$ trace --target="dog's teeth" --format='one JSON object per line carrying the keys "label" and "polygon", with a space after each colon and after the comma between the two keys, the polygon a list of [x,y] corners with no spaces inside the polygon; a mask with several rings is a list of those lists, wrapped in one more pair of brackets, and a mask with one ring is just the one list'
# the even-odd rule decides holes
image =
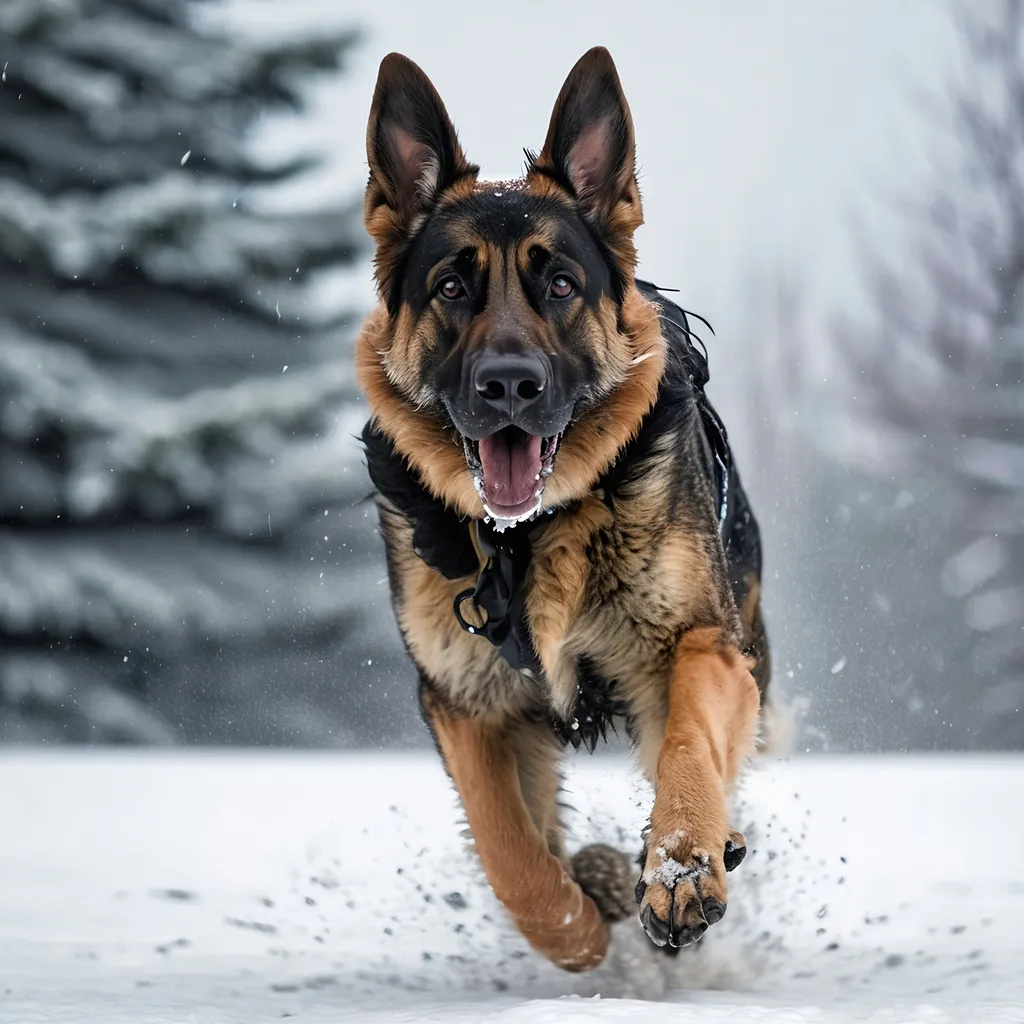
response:
{"label": "dog's teeth", "polygon": [[540,481],[541,477],[539,473],[535,476],[535,481]]}

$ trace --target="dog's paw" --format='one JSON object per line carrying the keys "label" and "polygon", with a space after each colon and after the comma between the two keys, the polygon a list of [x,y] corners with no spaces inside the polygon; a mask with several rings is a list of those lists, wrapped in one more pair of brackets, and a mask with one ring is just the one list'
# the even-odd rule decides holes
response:
{"label": "dog's paw", "polygon": [[596,904],[603,920],[612,923],[625,919],[632,911],[634,904],[633,862],[629,856],[608,845],[597,843],[582,848],[571,859],[571,873],[582,889]]}
{"label": "dog's paw", "polygon": [[746,852],[745,839],[734,831],[714,848],[697,844],[682,829],[675,834],[656,841],[652,837],[647,845],[643,862],[643,873],[636,885],[635,897],[640,906],[640,920],[650,940],[660,947],[682,947],[700,939],[709,926],[721,920],[727,908],[727,887],[724,874],[739,864]]}

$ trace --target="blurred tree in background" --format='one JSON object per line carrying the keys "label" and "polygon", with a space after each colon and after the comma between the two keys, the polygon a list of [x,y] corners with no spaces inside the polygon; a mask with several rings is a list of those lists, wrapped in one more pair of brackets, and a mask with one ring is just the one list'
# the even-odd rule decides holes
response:
{"label": "blurred tree in background", "polygon": [[758,509],[766,531],[768,622],[776,648],[780,689],[795,697],[802,717],[801,745],[843,750],[1024,748],[1024,0],[1003,0],[984,7],[961,5],[956,14],[966,72],[928,105],[937,129],[932,146],[935,175],[920,186],[904,212],[911,242],[895,252],[867,246],[869,314],[845,312],[834,320],[828,344],[810,323],[799,287],[759,274],[744,291],[755,311],[748,333],[759,340],[747,370],[747,428],[754,457],[744,473],[754,492],[773,495],[773,504]]}
{"label": "blurred tree in background", "polygon": [[198,26],[196,0],[5,0],[0,6],[0,484],[0,738],[18,741],[343,743],[381,735],[402,740],[401,722],[416,723],[373,687],[374,663],[398,662],[369,512],[358,501],[369,489],[352,435],[360,425],[347,320],[307,314],[306,277],[365,258],[360,196],[337,208],[276,214],[249,200],[255,189],[299,176],[309,161],[267,162],[251,153],[249,130],[267,110],[303,110],[306,83],[342,68],[356,34],[261,43]]}
{"label": "blurred tree in background", "polygon": [[[347,269],[370,280],[360,195],[340,196],[341,206],[284,212],[272,200],[279,185],[298,195],[311,159],[259,152],[252,139],[269,114],[303,114],[314,82],[343,72],[357,42],[354,32],[261,40],[211,26],[207,0],[0,0],[0,741],[273,743],[315,746],[423,742],[412,671],[394,627],[357,434],[365,414],[351,372],[351,337],[363,310],[323,312],[309,287]],[[828,340],[811,324],[800,289],[764,273],[737,290],[751,316],[743,361],[727,370],[712,360],[712,396],[728,371],[743,398],[727,413],[765,534],[767,616],[776,651],[777,689],[803,704],[801,746],[845,750],[1024,747],[1024,0],[1000,0],[991,6],[962,9],[967,73],[943,111],[935,175],[910,213],[915,242],[906,252],[869,252],[874,311],[838,318]]]}
{"label": "blurred tree in background", "polygon": [[[838,349],[855,381],[860,437],[874,438],[896,471],[928,495],[925,508],[911,510],[919,537],[930,538],[932,555],[916,583],[917,604],[931,613],[923,623],[904,622],[907,645],[922,650],[921,711],[949,723],[947,734],[957,746],[1024,747],[1024,2],[1002,0],[997,4],[959,9],[968,76],[953,88],[952,111],[936,152],[937,177],[922,190],[925,200],[914,207],[915,240],[909,254],[874,253],[875,322],[865,324],[846,317],[837,330]],[[942,663],[929,672],[928,654],[944,648]],[[960,622],[948,622],[951,606]]]}
{"label": "blurred tree in background", "polygon": [[950,666],[967,633],[953,604],[930,577],[950,523],[949,511],[935,493],[935,481],[901,462],[890,444],[879,440],[873,426],[853,422],[852,410],[841,401],[850,373],[836,373],[836,360],[796,275],[782,278],[755,269],[743,289],[750,320],[743,337],[757,338],[741,367],[745,399],[729,419],[732,436],[746,438],[740,447],[742,474],[751,491],[765,538],[766,612],[772,642],[775,695],[796,714],[800,749],[862,751],[963,747],[969,741],[961,710],[965,700],[964,680],[950,676]]}

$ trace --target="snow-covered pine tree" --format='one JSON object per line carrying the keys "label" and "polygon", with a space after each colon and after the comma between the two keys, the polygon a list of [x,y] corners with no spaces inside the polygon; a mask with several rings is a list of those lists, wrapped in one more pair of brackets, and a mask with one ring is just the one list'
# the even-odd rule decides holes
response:
{"label": "snow-covered pine tree", "polygon": [[355,33],[263,42],[201,26],[195,19],[200,0],[5,0],[0,6],[0,526],[0,739],[57,741],[345,743],[382,705],[383,697],[353,695],[356,665],[366,663],[390,617],[372,605],[384,588],[361,585],[382,575],[368,542],[372,519],[356,503],[368,488],[352,436],[360,424],[346,321],[308,316],[302,290],[310,276],[349,265],[364,254],[359,196],[335,208],[283,214],[252,201],[253,191],[302,173],[306,161],[266,162],[251,151],[250,128],[267,110],[302,110],[312,76],[341,69]]}
{"label": "snow-covered pine tree", "polygon": [[[920,602],[931,602],[940,585],[947,598],[961,602],[968,629],[956,662],[948,663],[925,691],[924,713],[939,706],[954,738],[977,747],[1024,747],[1024,2],[1003,0],[998,5],[960,9],[960,23],[970,75],[953,88],[952,116],[935,161],[941,172],[924,192],[928,200],[917,212],[919,229],[914,250],[896,263],[877,253],[877,325],[847,324],[838,334],[839,347],[858,375],[857,404],[866,424],[884,431],[886,447],[899,455],[905,472],[930,482],[934,501],[944,504],[951,524],[935,547],[939,553],[930,575],[920,576]],[[928,624],[922,634],[908,634],[905,642],[928,649]]]}

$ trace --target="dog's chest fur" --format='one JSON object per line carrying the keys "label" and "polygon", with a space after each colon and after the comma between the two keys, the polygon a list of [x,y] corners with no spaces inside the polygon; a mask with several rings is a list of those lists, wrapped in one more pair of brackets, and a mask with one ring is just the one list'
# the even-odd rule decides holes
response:
{"label": "dog's chest fur", "polygon": [[650,455],[651,466],[636,466],[642,486],[620,488],[610,494],[601,490],[583,501],[574,513],[560,517],[534,541],[526,608],[532,637],[545,672],[548,697],[556,714],[568,718],[588,676],[613,682],[616,694],[628,703],[644,688],[666,683],[673,651],[681,631],[696,622],[721,616],[709,611],[718,593],[713,585],[716,537],[703,535],[677,500],[677,451],[667,456]]}
{"label": "dog's chest fur", "polygon": [[405,641],[422,674],[451,704],[469,713],[548,714],[569,726],[582,716],[585,730],[590,709],[600,720],[612,713],[626,713],[648,691],[665,689],[675,644],[682,629],[702,621],[721,621],[720,548],[714,528],[713,503],[697,458],[681,428],[662,433],[629,463],[629,473],[606,479],[575,507],[514,529],[529,531],[531,555],[524,585],[526,623],[544,673],[539,677],[513,670],[484,637],[465,632],[453,613],[454,597],[473,583],[480,566],[470,538],[469,524],[426,496],[402,460],[388,450],[387,440],[366,434],[369,469],[384,499],[381,519],[396,610]]}

